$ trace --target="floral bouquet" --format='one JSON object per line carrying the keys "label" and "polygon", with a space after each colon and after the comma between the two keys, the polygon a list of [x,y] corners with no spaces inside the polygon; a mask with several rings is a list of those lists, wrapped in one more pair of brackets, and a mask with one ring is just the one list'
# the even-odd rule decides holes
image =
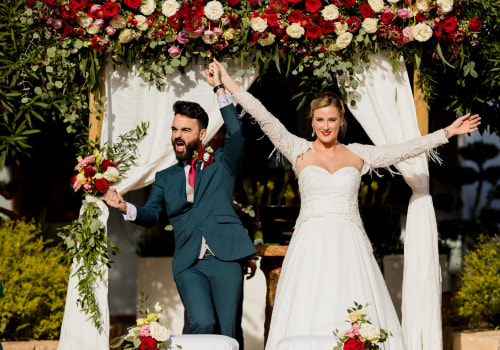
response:
{"label": "floral bouquet", "polygon": [[141,317],[136,320],[136,326],[129,327],[127,334],[114,339],[112,344],[109,346],[112,348],[119,348],[125,341],[126,343],[123,349],[133,349],[148,350],[165,349],[182,348],[177,345],[173,345],[170,339],[170,334],[168,329],[169,325],[166,321],[160,322],[159,320],[161,316],[160,314],[163,310],[162,306],[157,302],[155,306],[155,313],[151,313],[148,305],[147,304],[147,298],[141,290],[139,293],[139,305],[138,309]]}
{"label": "floral bouquet", "polygon": [[337,346],[332,350],[379,350],[380,348],[379,344],[385,342],[390,334],[385,330],[371,323],[366,311],[367,303],[364,307],[360,304],[354,302],[354,307],[348,309],[348,318],[347,322],[351,323],[351,328],[340,333],[337,329],[333,333],[339,340]]}
{"label": "floral bouquet", "polygon": [[101,329],[101,311],[94,292],[97,281],[102,279],[103,268],[111,264],[109,253],[114,254],[119,251],[117,246],[107,239],[105,222],[107,217],[105,204],[98,198],[104,195],[112,184],[116,183],[130,168],[135,163],[138,144],[146,134],[148,125],[142,122],[142,125],[124,135],[120,135],[117,141],[111,145],[107,144],[97,150],[95,143],[84,146],[89,151],[84,155],[77,157],[78,163],[75,168],[76,172],[70,180],[74,192],[81,192],[85,197],[82,202],[82,206],[79,217],[67,226],[61,228],[57,231],[69,253],[68,261],[75,264],[75,274],[78,279],[78,286],[79,298],[77,302],[83,312],[89,314],[97,329]]}

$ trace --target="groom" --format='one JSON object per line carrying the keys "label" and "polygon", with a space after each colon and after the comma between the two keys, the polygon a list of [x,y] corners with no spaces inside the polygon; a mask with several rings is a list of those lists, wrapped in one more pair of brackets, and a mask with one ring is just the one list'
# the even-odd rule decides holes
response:
{"label": "groom", "polygon": [[172,142],[178,163],[157,173],[149,198],[143,207],[133,205],[124,201],[122,196],[113,189],[106,194],[105,201],[109,205],[120,210],[127,220],[146,227],[155,224],[161,215],[166,215],[174,229],[175,249],[172,267],[178,291],[187,313],[191,334],[214,334],[216,323],[220,328],[221,334],[234,338],[237,327],[237,313],[242,291],[243,271],[240,263],[256,253],[254,246],[233,209],[233,195],[236,178],[242,167],[244,141],[237,112],[220,79],[220,71],[211,63],[211,69],[205,71],[208,83],[214,88],[226,129],[224,146],[213,153],[205,152],[204,156],[194,157],[194,152],[200,149],[207,133],[208,115],[198,103],[179,101],[174,104],[174,119],[172,125]]}

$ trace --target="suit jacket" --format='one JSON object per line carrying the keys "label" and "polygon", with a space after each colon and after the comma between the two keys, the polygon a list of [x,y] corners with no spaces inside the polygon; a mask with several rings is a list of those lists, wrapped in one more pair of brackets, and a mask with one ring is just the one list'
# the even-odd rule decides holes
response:
{"label": "suit jacket", "polygon": [[233,197],[236,177],[241,170],[243,161],[244,145],[240,122],[235,106],[231,104],[221,109],[226,129],[224,147],[217,150],[214,154],[215,161],[201,170],[201,164],[197,163],[194,192],[194,202],[188,202],[186,198],[186,178],[183,164],[179,163],[157,173],[147,203],[142,207],[138,206],[135,223],[145,226],[150,226],[157,222],[160,215],[166,214],[174,230],[175,244],[175,249],[172,267],[175,274],[191,266],[198,257],[203,234],[208,245],[217,258],[226,261],[236,261],[253,255],[256,251],[248,235],[233,208]]}

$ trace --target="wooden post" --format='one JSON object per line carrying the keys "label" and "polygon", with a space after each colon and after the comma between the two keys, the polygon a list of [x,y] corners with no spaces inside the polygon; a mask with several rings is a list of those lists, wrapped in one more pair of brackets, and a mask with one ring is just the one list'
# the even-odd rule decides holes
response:
{"label": "wooden post", "polygon": [[[104,80],[105,76],[104,71],[104,65],[99,70],[99,89],[97,97],[93,92],[90,93],[89,100],[89,109],[90,113],[89,118],[89,141],[96,141],[96,147],[99,147],[101,141],[101,137],[103,120],[103,109],[104,107],[100,97],[104,96],[104,89],[105,85]],[[96,108],[96,104],[99,106]]]}
{"label": "wooden post", "polygon": [[414,70],[414,78],[413,82],[414,92],[414,102],[416,107],[416,111],[418,124],[419,129],[422,136],[428,134],[429,128],[429,123],[428,119],[429,115],[428,110],[428,105],[424,98],[424,91],[418,88],[417,84],[419,80],[418,71],[415,65]]}

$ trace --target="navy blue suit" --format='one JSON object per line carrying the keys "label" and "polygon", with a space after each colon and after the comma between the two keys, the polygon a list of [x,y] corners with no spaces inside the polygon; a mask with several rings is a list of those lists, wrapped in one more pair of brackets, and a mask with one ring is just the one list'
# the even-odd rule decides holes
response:
{"label": "navy blue suit", "polygon": [[[172,267],[179,294],[187,311],[190,323],[190,332],[203,334],[212,333],[218,320],[222,334],[234,337],[237,319],[237,311],[240,300],[243,276],[240,261],[256,253],[255,248],[233,208],[233,196],[236,177],[242,168],[244,145],[240,120],[233,104],[220,109],[226,129],[224,147],[214,152],[215,161],[201,170],[201,164],[197,163],[194,191],[194,202],[189,202],[186,198],[186,178],[183,164],[179,163],[157,173],[149,198],[144,207],[137,207],[137,215],[135,223],[146,227],[156,223],[161,215],[166,215],[174,229],[175,249]],[[214,256],[198,259],[203,235]]]}

